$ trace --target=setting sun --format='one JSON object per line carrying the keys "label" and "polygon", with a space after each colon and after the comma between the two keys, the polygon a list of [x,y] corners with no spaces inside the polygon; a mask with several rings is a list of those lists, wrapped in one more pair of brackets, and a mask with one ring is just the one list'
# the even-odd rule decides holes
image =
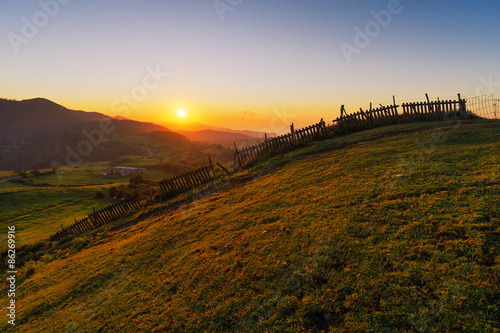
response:
{"label": "setting sun", "polygon": [[183,109],[179,109],[177,112],[178,116],[181,117],[185,117],[186,115],[186,111]]}

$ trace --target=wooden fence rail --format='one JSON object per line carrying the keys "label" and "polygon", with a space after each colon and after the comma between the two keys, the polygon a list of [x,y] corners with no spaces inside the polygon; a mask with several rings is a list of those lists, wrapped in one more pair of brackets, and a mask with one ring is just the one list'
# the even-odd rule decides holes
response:
{"label": "wooden fence rail", "polygon": [[294,129],[293,124],[291,126],[291,132],[277,137],[269,138],[265,137],[265,142],[242,149],[236,148],[236,151],[234,155],[234,164],[245,166],[250,164],[264,157],[289,150],[308,141],[313,141],[318,139],[327,135],[327,129],[325,123],[322,118],[319,123],[297,130]]}
{"label": "wooden fence rail", "polygon": [[[78,235],[91,230],[108,223],[122,216],[126,213],[142,206],[140,201],[136,199],[128,199],[111,204],[99,210],[95,210],[87,216],[79,220],[75,219],[75,223],[67,227],[62,227],[62,229],[55,234],[49,237],[49,243],[60,240],[68,236]],[[185,190],[204,183],[213,179],[214,171],[214,165],[210,162],[210,166],[202,167],[178,176],[163,180],[157,183],[163,192],[176,192]]]}
{"label": "wooden fence rail", "polygon": [[463,116],[465,112],[465,100],[447,100],[443,101],[428,102],[414,103],[403,103],[403,122],[410,122],[426,120],[444,120],[456,115]]}
{"label": "wooden fence rail", "polygon": [[400,123],[404,123],[428,120],[442,120],[451,119],[457,116],[464,117],[466,113],[465,100],[461,99],[459,94],[459,100],[432,101],[411,103],[402,103],[403,114],[398,113],[398,109],[399,105],[394,104],[389,106],[385,106],[364,112],[361,108],[359,112],[348,115],[344,115],[345,109],[341,108],[341,116],[334,120],[333,124],[338,126],[339,129],[355,130],[365,128],[371,128]]}
{"label": "wooden fence rail", "polygon": [[[344,106],[341,107],[341,115],[334,120],[331,126],[327,127],[322,119],[320,123],[298,130],[294,130],[292,124],[290,133],[273,138],[266,138],[262,143],[241,149],[239,149],[235,146],[236,151],[234,154],[234,166],[246,166],[260,159],[270,155],[292,149],[297,146],[307,141],[313,141],[333,133],[351,132],[368,128],[374,128],[393,124],[404,123],[427,120],[441,120],[454,119],[457,117],[466,117],[466,100],[462,99],[458,93],[458,100],[430,101],[426,93],[427,102],[411,103],[404,103],[398,106],[393,96],[393,105],[383,106],[373,109],[370,105],[370,110],[364,111],[361,107],[359,112],[348,114],[345,111]],[[399,107],[402,107],[402,113],[397,112]]]}
{"label": "wooden fence rail", "polygon": [[141,206],[140,200],[135,199],[129,199],[114,203],[96,211],[95,210],[86,217],[79,220],[75,219],[75,223],[67,227],[63,227],[60,231],[50,237],[49,238],[49,243],[60,240],[66,237],[77,235],[96,228],[99,226],[106,224],[124,215],[124,214]]}
{"label": "wooden fence rail", "polygon": [[178,176],[163,180],[158,183],[160,187],[163,192],[175,192],[185,190],[207,182],[213,179],[214,173],[214,165],[211,164],[210,166],[203,167],[190,171]]}
{"label": "wooden fence rail", "polygon": [[[296,130],[292,123],[290,133],[276,137],[270,138],[265,137],[264,142],[242,149],[238,149],[235,144],[234,165],[246,166],[262,158],[293,149],[309,141],[314,141],[345,130],[351,131],[377,127],[393,124],[404,123],[426,120],[440,120],[455,119],[459,117],[463,118],[467,117],[466,102],[458,95],[458,100],[430,101],[417,103],[404,103],[401,105],[403,113],[398,112],[399,106],[393,97],[393,105],[383,106],[365,111],[360,107],[360,111],[349,115],[345,111],[344,106],[341,107],[341,115],[333,121],[332,125],[327,127],[322,118],[319,123]],[[79,220],[75,219],[75,223],[61,230],[49,238],[49,243],[74,235],[80,234],[105,224],[124,215],[124,214],[141,206],[140,200],[130,199],[111,204],[100,210],[94,211],[87,216]],[[210,166],[202,167],[178,176],[157,182],[163,192],[176,192],[183,191],[212,180],[215,175],[214,168],[210,159]],[[5,260],[4,256],[0,255],[0,263]],[[221,166],[225,171],[229,173],[226,169]]]}
{"label": "wooden fence rail", "polygon": [[341,116],[333,121],[333,125],[337,125],[339,129],[361,129],[369,127],[379,127],[398,123],[398,113],[397,109],[399,106],[394,103],[394,105],[386,106],[379,106],[381,107],[364,112],[361,107],[359,112],[344,116],[345,110],[343,105],[341,109]]}

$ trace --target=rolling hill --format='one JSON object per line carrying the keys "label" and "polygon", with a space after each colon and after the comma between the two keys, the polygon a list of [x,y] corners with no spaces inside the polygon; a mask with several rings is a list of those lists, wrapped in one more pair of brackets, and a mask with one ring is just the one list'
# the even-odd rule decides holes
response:
{"label": "rolling hill", "polygon": [[41,98],[32,99],[19,101],[0,99],[0,129],[0,142],[7,139],[12,140],[58,131],[62,131],[78,127],[86,123],[111,118],[101,113],[69,110],[62,106],[49,100]]}
{"label": "rolling hill", "polygon": [[185,132],[191,133],[192,132],[197,133],[199,132],[204,133],[205,137],[209,133],[204,131],[215,131],[212,133],[216,134],[228,135],[228,133],[231,133],[239,135],[244,135],[245,137],[249,137],[262,139],[266,134],[271,137],[277,135],[276,133],[265,133],[260,131],[242,130],[234,130],[230,128],[224,128],[213,126],[191,121],[185,121],[181,123],[163,123],[162,125],[172,130],[180,133]]}
{"label": "rolling hill", "polygon": [[189,147],[189,140],[183,136],[173,132],[162,126],[151,123],[135,121],[126,119],[115,119],[100,113],[70,110],[58,104],[42,98],[29,99],[31,100],[16,101],[0,99],[0,165],[0,170],[18,170],[70,165],[85,162],[108,161],[124,155],[143,155],[146,151],[141,147],[120,141],[120,138],[154,132],[165,132],[161,137],[161,143],[168,143],[169,147],[176,148]]}
{"label": "rolling hill", "polygon": [[[309,144],[298,150],[261,161],[251,168],[241,171],[186,200],[171,206],[159,202],[120,220],[46,250],[42,244],[25,250],[20,260],[26,260],[19,269],[17,328],[26,332],[97,331],[130,332],[381,332],[442,332],[446,331],[495,332],[500,325],[500,244],[499,121],[467,120],[398,125],[365,131]],[[14,331],[4,320],[0,327],[5,332]]]}
{"label": "rolling hill", "polygon": [[233,143],[240,147],[250,146],[262,142],[263,140],[262,138],[258,138],[240,133],[228,132],[212,130],[189,131],[181,130],[177,130],[176,132],[183,135],[192,141],[203,142],[214,144],[219,144],[225,146],[233,147]]}
{"label": "rolling hill", "polygon": [[121,119],[113,118],[102,113],[71,110],[49,100],[42,98],[35,98],[27,100],[17,101],[4,99],[0,99],[0,135],[0,142],[7,140],[11,141],[20,140],[42,134],[51,134],[57,132],[63,132],[68,130],[79,129],[85,126],[95,126],[95,122],[106,120],[114,120],[114,124],[119,126],[119,132],[127,135],[157,131],[170,131],[162,126],[151,123],[140,122],[131,120],[125,118]]}

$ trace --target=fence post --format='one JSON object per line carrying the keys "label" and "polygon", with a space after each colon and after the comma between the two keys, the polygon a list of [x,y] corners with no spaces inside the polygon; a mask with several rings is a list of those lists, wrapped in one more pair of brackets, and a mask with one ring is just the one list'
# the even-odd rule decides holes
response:
{"label": "fence post", "polygon": [[461,95],[459,92],[458,94],[459,108],[459,112],[462,117],[465,118],[466,114],[466,101],[462,99],[461,100]]}
{"label": "fence post", "polygon": [[[370,122],[370,126],[373,127],[373,121],[371,112],[367,114],[361,109],[363,108],[360,108],[360,112],[363,117]],[[370,107],[371,109],[371,105],[370,103]]]}
{"label": "fence post", "polygon": [[393,95],[393,111],[391,112],[393,116],[394,116],[395,113],[395,117],[392,118],[396,120],[396,124],[397,122],[398,124],[399,120],[397,108],[395,97],[395,95]]}
{"label": "fence post", "polygon": [[292,139],[292,144],[295,145],[295,136],[294,125],[293,122],[290,126]]}
{"label": "fence post", "polygon": [[434,111],[434,110],[431,103],[430,102],[429,98],[427,93],[425,93],[426,98],[428,106],[430,112],[433,113]]}
{"label": "fence post", "polygon": [[371,115],[372,109],[372,102],[370,102],[370,108],[369,111]]}

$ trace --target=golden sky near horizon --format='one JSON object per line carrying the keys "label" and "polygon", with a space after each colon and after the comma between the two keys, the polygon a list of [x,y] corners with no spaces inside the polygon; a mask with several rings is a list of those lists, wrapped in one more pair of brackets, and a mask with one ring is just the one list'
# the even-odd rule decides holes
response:
{"label": "golden sky near horizon", "polygon": [[[0,29],[4,37],[0,41],[1,97],[21,99],[43,97],[70,108],[159,123],[190,121],[237,129],[286,131],[292,121],[299,127],[318,122],[323,117],[327,123],[339,115],[340,106],[344,104],[348,112],[355,112],[370,105],[389,104],[395,94],[398,103],[424,100],[427,92],[431,99],[455,98],[458,92],[464,97],[480,94],[495,94],[500,87],[499,44],[494,42],[500,33],[498,16],[500,5],[497,1],[366,1],[259,1],[169,2],[147,1],[84,1],[48,0],[34,3],[4,2],[0,4]],[[180,109],[186,110],[186,116],[181,119],[176,112]]]}

